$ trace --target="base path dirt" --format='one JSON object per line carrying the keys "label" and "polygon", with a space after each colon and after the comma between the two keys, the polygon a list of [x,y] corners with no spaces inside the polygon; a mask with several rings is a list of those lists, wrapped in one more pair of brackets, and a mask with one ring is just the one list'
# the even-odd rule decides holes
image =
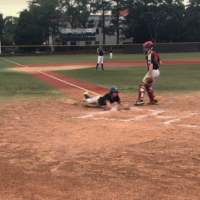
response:
{"label": "base path dirt", "polygon": [[[91,68],[95,68],[96,66],[96,62],[75,62],[71,63],[61,63],[41,64],[28,64],[26,65],[28,68],[21,67],[20,65],[16,66],[18,68],[11,68],[8,70],[27,71],[27,72],[34,71],[50,71],[69,70],[76,69]],[[131,67],[138,66],[144,66],[146,65],[145,61],[137,60],[134,60],[130,61],[106,61],[104,64],[105,67],[122,67],[133,66]],[[172,60],[162,60],[164,65],[175,65],[194,64],[200,64],[200,59],[174,59]]]}

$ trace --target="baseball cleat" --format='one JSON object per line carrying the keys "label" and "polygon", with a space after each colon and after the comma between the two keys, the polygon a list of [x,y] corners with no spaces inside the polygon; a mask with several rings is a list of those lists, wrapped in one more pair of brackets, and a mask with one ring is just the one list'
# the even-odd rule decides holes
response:
{"label": "baseball cleat", "polygon": [[89,92],[85,92],[84,95],[85,99],[91,98],[88,93]]}
{"label": "baseball cleat", "polygon": [[140,100],[138,101],[133,105],[138,106],[144,105],[144,100]]}
{"label": "baseball cleat", "polygon": [[158,100],[154,99],[153,101],[148,102],[148,105],[153,105],[158,103]]}

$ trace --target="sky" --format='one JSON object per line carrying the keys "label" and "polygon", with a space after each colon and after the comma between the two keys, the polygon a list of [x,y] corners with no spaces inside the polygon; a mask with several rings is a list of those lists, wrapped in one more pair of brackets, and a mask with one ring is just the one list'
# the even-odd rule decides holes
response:
{"label": "sky", "polygon": [[19,12],[22,11],[28,7],[28,3],[26,2],[29,0],[0,0],[0,11],[3,15],[4,17],[9,16],[19,16]]}
{"label": "sky", "polygon": [[[28,7],[28,0],[0,0],[0,12],[1,14],[2,12],[4,17],[9,16],[19,16],[19,12],[22,11]],[[187,1],[188,0],[185,0],[185,4]]]}

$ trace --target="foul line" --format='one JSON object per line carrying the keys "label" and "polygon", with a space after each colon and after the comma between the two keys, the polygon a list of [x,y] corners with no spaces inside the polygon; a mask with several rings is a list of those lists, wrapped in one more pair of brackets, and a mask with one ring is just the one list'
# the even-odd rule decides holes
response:
{"label": "foul line", "polygon": [[[37,72],[52,78],[59,81],[69,85],[77,88],[84,91],[87,91],[96,95],[101,96],[101,95],[92,91],[88,90],[84,88],[73,84],[63,80],[50,75],[41,71],[37,70],[34,71]],[[26,68],[30,68],[30,67],[17,63],[4,58],[1,58],[1,59],[6,61],[9,62],[22,66]]]}

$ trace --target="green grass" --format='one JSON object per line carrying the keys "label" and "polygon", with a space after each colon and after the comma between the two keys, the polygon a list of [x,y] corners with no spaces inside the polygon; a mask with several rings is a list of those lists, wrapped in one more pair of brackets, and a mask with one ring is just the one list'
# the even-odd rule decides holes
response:
{"label": "green grass", "polygon": [[[53,63],[57,63],[76,62],[96,62],[97,60],[97,55],[65,55],[61,56],[38,56],[32,57],[34,56],[28,57],[23,56],[21,57],[9,57],[6,59],[8,59],[21,64],[38,64]],[[200,53],[166,53],[164,54],[160,54],[162,60],[163,59],[191,59],[200,58]],[[144,54],[123,54],[115,55],[114,53],[114,57],[113,61],[132,60],[144,60]],[[105,56],[105,62],[108,61],[109,61],[109,56],[107,53]]]}
{"label": "green grass", "polygon": [[[122,92],[138,92],[138,87],[141,81],[147,72],[146,67],[110,67],[103,71],[100,69],[97,71],[93,68],[82,69],[76,70],[60,71],[58,72],[69,76],[75,78],[88,82],[106,87],[118,86]],[[161,71],[161,75],[155,84],[154,89],[161,92],[181,92],[200,91],[200,80],[199,76],[200,72],[200,65],[179,65],[175,66],[169,65],[171,66],[163,66],[160,71]]]}
{"label": "green grass", "polygon": [[1,59],[0,60],[0,98],[5,98],[9,99],[13,96],[19,97],[19,98],[23,96],[35,97],[36,96],[41,97],[45,96],[58,95],[56,96],[63,95],[61,91],[46,83],[27,73],[19,72],[9,71],[6,69],[13,67],[13,64],[8,62]]}

